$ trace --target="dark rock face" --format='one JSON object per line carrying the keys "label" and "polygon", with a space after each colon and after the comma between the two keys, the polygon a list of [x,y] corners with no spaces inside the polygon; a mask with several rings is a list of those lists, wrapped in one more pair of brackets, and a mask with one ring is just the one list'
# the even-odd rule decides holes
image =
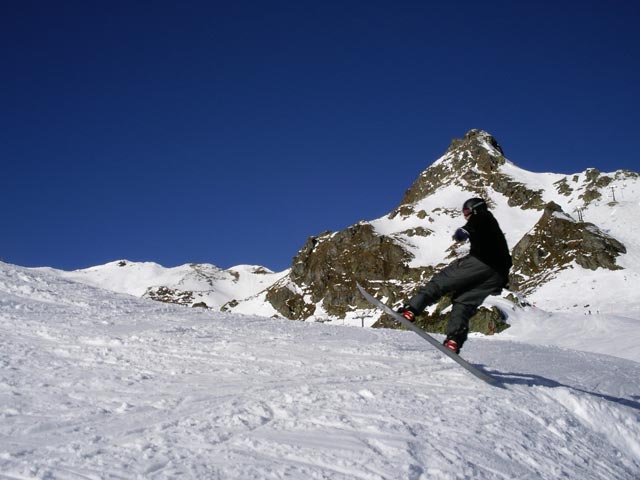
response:
{"label": "dark rock face", "polygon": [[315,304],[306,301],[301,289],[290,282],[286,281],[280,281],[268,289],[266,299],[277,311],[285,317],[294,320],[302,320],[307,318],[315,313],[316,308]]}
{"label": "dark rock face", "polygon": [[[294,259],[289,281],[274,285],[267,293],[267,299],[280,313],[289,318],[302,319],[314,314],[316,303],[321,302],[327,314],[340,317],[357,306],[365,308],[366,304],[354,287],[356,282],[366,285],[371,281],[381,282],[397,279],[416,279],[421,276],[422,270],[407,268],[407,263],[411,258],[410,254],[389,237],[378,235],[370,224],[362,222],[339,232],[328,232],[316,237],[310,237]],[[384,290],[397,296],[397,289],[389,287]],[[413,234],[423,234],[427,231],[418,231]]]}
{"label": "dark rock face", "polygon": [[592,270],[603,268],[613,270],[622,268],[616,264],[616,257],[626,252],[625,246],[590,223],[576,221],[562,211],[561,207],[551,201],[546,207],[542,216],[531,232],[524,236],[513,249],[514,266],[510,279],[510,289],[527,293],[553,278],[560,271],[572,267],[573,261],[584,268]]}

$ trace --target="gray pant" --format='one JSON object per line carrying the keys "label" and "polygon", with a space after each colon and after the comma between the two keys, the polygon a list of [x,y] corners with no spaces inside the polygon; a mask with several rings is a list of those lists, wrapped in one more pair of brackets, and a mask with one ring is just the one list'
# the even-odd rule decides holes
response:
{"label": "gray pant", "polygon": [[462,335],[465,339],[470,318],[474,315],[477,309],[490,294],[499,294],[504,284],[504,278],[493,269],[476,258],[471,256],[466,256],[453,262],[438,273],[410,299],[409,305],[420,313],[428,306],[436,302],[442,296],[453,292],[451,316],[447,326],[447,335]]}

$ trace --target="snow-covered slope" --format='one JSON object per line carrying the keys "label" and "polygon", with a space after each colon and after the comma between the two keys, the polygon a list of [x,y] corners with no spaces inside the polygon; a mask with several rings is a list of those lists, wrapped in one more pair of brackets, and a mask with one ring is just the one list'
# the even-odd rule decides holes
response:
{"label": "snow-covered slope", "polygon": [[287,273],[287,271],[276,273],[260,266],[240,265],[224,270],[210,264],[189,264],[168,268],[152,262],[133,262],[126,260],[119,260],[102,265],[70,272],[58,271],[64,277],[116,292],[129,294],[140,297],[145,296],[156,298],[161,296],[162,292],[158,293],[160,288],[164,288],[169,301],[190,305],[203,302],[210,308],[218,309],[228,302],[234,300],[241,300],[252,296],[265,289]]}
{"label": "snow-covered slope", "polygon": [[[473,378],[410,332],[303,323],[183,308],[99,289],[47,269],[28,269],[0,263],[0,478],[103,479],[127,478],[270,479],[449,479],[562,478],[636,480],[640,469],[640,356],[630,360],[545,345],[537,324],[545,329],[552,318],[525,312],[509,337],[471,337],[464,356],[502,380],[505,388],[491,387]],[[630,322],[617,344],[629,350],[638,337],[638,322]],[[584,321],[585,315],[565,314],[561,320],[569,325]],[[601,339],[596,335],[583,337],[582,351]]]}

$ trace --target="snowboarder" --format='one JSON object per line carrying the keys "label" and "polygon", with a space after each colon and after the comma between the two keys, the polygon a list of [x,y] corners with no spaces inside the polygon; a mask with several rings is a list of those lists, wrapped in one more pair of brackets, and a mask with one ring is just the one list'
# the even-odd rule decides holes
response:
{"label": "snowboarder", "polygon": [[480,198],[472,198],[463,203],[462,212],[467,223],[455,231],[453,239],[458,242],[470,241],[470,254],[454,261],[438,273],[411,298],[406,305],[397,311],[411,322],[430,305],[446,294],[453,293],[451,316],[446,328],[446,338],[443,343],[445,347],[458,354],[467,337],[469,321],[486,297],[492,294],[499,294],[508,281],[508,275],[512,262],[504,235],[497,221],[488,209],[485,201]]}

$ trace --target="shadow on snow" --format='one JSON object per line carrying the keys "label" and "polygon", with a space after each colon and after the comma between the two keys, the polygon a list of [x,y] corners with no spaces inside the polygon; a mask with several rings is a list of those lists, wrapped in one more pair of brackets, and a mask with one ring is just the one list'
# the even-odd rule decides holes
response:
{"label": "shadow on snow", "polygon": [[[538,386],[553,388],[563,387],[574,391],[590,395],[599,398],[640,411],[640,402],[633,400],[596,392],[589,391],[581,388],[561,383],[557,381],[533,374],[509,373],[505,373],[492,370],[491,375],[504,385],[515,385]],[[631,398],[640,398],[635,396]]]}

